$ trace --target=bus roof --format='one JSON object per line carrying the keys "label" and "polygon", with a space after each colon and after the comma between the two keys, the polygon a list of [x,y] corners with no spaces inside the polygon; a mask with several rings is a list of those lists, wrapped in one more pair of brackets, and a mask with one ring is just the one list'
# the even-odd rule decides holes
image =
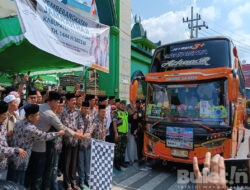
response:
{"label": "bus roof", "polygon": [[233,41],[229,38],[224,36],[215,36],[213,37],[207,37],[197,38],[189,39],[178,41],[167,43],[162,45],[155,49],[158,50],[156,49],[161,49],[161,48],[166,46],[167,45],[179,44],[191,42],[195,42],[201,40],[210,40],[223,39],[227,40],[231,42]]}
{"label": "bus roof", "polygon": [[[203,69],[207,68],[228,67],[232,67],[231,56],[231,50],[234,45],[230,38],[223,36],[216,36],[218,37],[213,37],[189,39],[170,43],[161,46],[156,49],[152,58],[150,72],[162,72],[168,70],[176,70],[196,68]],[[212,43],[216,41],[218,42],[215,49],[214,43]],[[227,55],[225,56],[221,56],[220,53]]]}

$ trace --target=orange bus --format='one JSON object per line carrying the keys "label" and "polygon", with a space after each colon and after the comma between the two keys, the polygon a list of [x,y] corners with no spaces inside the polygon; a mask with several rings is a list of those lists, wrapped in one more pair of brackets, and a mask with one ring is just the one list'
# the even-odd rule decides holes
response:
{"label": "orange bus", "polygon": [[[227,158],[232,158],[236,156],[241,143],[244,141],[245,132],[246,110],[245,82],[238,56],[237,49],[233,45],[230,39],[223,37],[210,38],[194,39],[168,44],[159,47],[155,50],[152,61],[150,72],[143,77],[147,84],[146,107],[145,121],[146,123],[146,130],[144,134],[144,155],[150,158],[182,163],[192,163],[195,155],[198,159],[199,163],[203,163],[206,151],[210,151],[212,155],[219,154]],[[131,101],[135,101],[138,85],[138,80],[136,78],[131,85]]]}

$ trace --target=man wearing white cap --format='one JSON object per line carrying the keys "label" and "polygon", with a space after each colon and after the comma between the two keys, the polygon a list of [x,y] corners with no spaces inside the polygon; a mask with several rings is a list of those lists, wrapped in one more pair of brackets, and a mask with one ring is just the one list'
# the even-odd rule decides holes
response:
{"label": "man wearing white cap", "polygon": [[12,136],[14,126],[17,120],[19,119],[17,114],[16,113],[17,109],[18,111],[18,99],[13,95],[9,95],[4,98],[4,100],[7,104],[8,102],[8,107],[7,124],[7,135],[8,137]]}

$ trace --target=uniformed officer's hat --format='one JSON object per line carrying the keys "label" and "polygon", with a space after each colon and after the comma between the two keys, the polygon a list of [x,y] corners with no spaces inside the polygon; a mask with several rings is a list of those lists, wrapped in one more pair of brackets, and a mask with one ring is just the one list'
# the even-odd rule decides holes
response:
{"label": "uniformed officer's hat", "polygon": [[126,100],[121,100],[120,102],[121,104],[125,104],[126,106]]}

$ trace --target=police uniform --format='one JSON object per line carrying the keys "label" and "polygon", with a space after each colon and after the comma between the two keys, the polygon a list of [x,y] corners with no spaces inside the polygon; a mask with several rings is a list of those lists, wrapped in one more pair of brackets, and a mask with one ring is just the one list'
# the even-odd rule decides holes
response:
{"label": "police uniform", "polygon": [[114,164],[118,164],[124,166],[124,159],[126,147],[127,141],[128,123],[128,112],[124,110],[120,110],[118,109],[114,112],[113,117],[113,122],[116,122],[117,124],[118,138],[116,142],[115,151],[115,162],[119,162]]}

